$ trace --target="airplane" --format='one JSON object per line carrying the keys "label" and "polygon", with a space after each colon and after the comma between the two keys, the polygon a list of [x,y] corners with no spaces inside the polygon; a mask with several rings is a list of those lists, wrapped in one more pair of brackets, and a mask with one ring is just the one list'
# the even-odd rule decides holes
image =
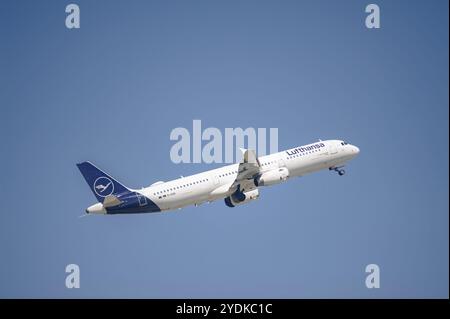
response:
{"label": "airplane", "polygon": [[333,140],[321,141],[264,156],[257,157],[255,150],[241,149],[243,159],[238,163],[165,182],[159,181],[146,188],[139,189],[132,189],[127,187],[89,162],[76,164],[99,202],[86,209],[86,214],[101,214],[106,215],[163,212],[182,208],[191,205],[197,206],[203,203],[224,199],[226,206],[233,207],[248,203],[259,198],[259,189],[284,182],[291,178],[301,176],[324,169],[335,171],[341,176],[345,174],[343,167],[350,160],[359,154],[359,148],[342,140]]}

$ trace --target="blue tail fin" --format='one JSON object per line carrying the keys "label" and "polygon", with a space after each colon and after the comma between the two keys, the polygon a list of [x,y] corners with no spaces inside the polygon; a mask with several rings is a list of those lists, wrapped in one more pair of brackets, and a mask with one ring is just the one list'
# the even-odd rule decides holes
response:
{"label": "blue tail fin", "polygon": [[129,191],[129,189],[117,181],[109,175],[99,169],[89,162],[82,162],[84,163],[77,164],[77,166],[84,177],[89,186],[99,202],[103,202],[106,196],[111,195],[117,195]]}

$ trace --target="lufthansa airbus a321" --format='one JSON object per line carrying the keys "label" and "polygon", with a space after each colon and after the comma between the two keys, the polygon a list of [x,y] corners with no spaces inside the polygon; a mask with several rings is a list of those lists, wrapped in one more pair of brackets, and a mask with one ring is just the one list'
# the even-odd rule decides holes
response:
{"label": "lufthansa airbus a321", "polygon": [[301,176],[324,169],[335,171],[340,175],[344,175],[343,165],[359,154],[359,148],[341,140],[321,141],[265,156],[257,157],[255,151],[242,149],[243,154],[241,162],[170,181],[165,182],[159,181],[146,188],[139,189],[132,189],[125,186],[89,162],[76,164],[99,202],[85,209],[87,214],[122,214],[159,212],[177,209],[190,205],[197,205],[207,202],[223,199],[228,207],[233,207],[247,203],[259,197],[259,188],[278,184],[286,181],[291,178]]}

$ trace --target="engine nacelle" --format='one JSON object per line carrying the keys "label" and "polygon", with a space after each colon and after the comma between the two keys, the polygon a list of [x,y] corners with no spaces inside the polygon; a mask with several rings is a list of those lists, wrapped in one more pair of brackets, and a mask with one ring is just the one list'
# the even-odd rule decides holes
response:
{"label": "engine nacelle", "polygon": [[286,181],[289,177],[289,172],[287,168],[284,167],[272,170],[263,173],[259,176],[254,179],[254,182],[257,187],[260,186],[268,186],[280,183]]}
{"label": "engine nacelle", "polygon": [[225,204],[229,207],[234,207],[238,205],[244,204],[256,199],[259,197],[259,189],[255,189],[250,191],[244,192],[233,193],[233,194],[225,198]]}

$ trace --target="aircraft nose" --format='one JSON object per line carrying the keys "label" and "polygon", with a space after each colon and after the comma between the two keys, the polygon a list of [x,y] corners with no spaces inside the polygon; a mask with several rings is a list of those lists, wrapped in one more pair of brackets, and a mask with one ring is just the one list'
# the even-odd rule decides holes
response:
{"label": "aircraft nose", "polygon": [[356,155],[358,155],[360,153],[360,149],[356,146],[353,146],[352,152]]}

